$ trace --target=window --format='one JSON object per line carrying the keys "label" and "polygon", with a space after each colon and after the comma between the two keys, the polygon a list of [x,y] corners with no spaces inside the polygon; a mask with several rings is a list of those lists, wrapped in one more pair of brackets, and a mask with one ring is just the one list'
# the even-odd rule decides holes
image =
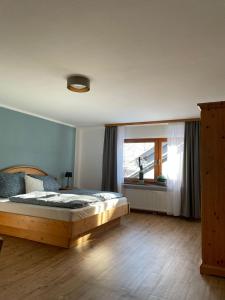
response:
{"label": "window", "polygon": [[162,175],[166,176],[167,172],[167,138],[158,138],[154,139],[148,138],[150,139],[124,139],[124,183],[134,183],[138,181],[139,177],[139,170],[140,172],[139,164],[141,164],[143,168],[144,180],[146,183],[155,182],[158,176]]}

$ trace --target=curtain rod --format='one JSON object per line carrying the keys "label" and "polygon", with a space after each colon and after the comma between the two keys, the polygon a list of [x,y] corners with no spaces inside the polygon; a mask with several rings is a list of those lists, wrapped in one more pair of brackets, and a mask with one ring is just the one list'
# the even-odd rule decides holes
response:
{"label": "curtain rod", "polygon": [[105,127],[122,126],[142,125],[161,124],[169,123],[182,122],[200,121],[200,118],[188,118],[184,119],[174,119],[166,120],[150,121],[136,122],[118,123],[105,124]]}

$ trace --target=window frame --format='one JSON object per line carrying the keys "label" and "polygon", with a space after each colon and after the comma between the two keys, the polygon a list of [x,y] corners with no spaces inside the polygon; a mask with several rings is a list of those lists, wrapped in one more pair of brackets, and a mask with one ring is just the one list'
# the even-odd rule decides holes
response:
{"label": "window frame", "polygon": [[[124,143],[144,143],[144,142],[148,143],[153,143],[155,144],[154,161],[154,179],[144,179],[144,184],[148,184],[155,183],[157,182],[157,178],[160,174],[161,176],[162,168],[162,144],[163,142],[167,142],[167,138],[133,138],[131,139],[124,139]],[[139,180],[138,178],[132,178],[124,177],[124,183],[127,184],[137,184]]]}

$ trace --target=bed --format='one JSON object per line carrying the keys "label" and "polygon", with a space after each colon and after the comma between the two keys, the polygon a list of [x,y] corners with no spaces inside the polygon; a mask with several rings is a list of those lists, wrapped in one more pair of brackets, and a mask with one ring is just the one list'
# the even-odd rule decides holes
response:
{"label": "bed", "polygon": [[[104,203],[98,202],[95,205],[77,209],[73,209],[53,207],[48,207],[37,205],[17,203],[13,203],[8,199],[0,198],[0,234],[4,234],[61,247],[68,248],[81,244],[91,238],[93,238],[101,232],[104,232],[113,227],[120,224],[121,217],[129,213],[129,206],[126,198],[124,197],[119,198],[106,201]],[[46,176],[49,175],[44,171],[38,168],[29,166],[14,166],[0,171],[6,173],[17,173],[22,172],[26,174]]]}

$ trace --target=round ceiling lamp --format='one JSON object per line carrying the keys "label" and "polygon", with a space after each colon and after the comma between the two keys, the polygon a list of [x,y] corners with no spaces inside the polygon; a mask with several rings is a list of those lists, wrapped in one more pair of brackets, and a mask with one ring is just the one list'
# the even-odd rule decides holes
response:
{"label": "round ceiling lamp", "polygon": [[86,76],[76,75],[72,75],[67,78],[67,88],[71,91],[80,93],[87,92],[90,90],[90,82],[89,78],[85,77]]}

